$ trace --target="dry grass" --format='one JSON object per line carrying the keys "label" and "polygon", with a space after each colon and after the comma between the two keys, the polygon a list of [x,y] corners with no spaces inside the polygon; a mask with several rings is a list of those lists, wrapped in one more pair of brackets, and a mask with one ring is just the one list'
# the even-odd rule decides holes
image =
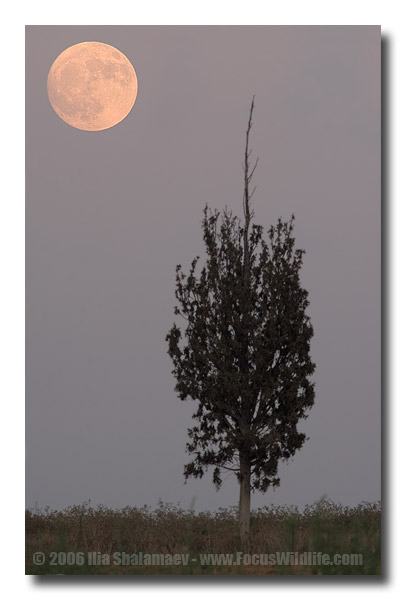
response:
{"label": "dry grass", "polygon": [[[241,550],[239,542],[237,513],[236,509],[221,509],[215,513],[205,512],[198,513],[161,502],[155,510],[145,506],[141,508],[131,507],[115,510],[102,506],[95,508],[86,505],[70,507],[62,511],[44,510],[40,512],[26,511],[26,541],[27,573],[75,572],[95,574],[95,570],[60,570],[56,571],[39,569],[32,565],[32,553],[40,551],[48,554],[54,550],[99,552],[111,555],[117,551],[131,553],[160,553],[164,554],[187,553],[195,557],[202,553],[234,553]],[[327,500],[323,500],[300,511],[296,508],[270,506],[252,512],[250,543],[247,551],[253,553],[297,552],[362,553],[364,557],[362,567],[341,568],[340,574],[380,574],[380,529],[381,515],[380,504],[364,503],[356,507],[344,507]],[[293,574],[291,569],[250,569],[211,569],[207,574],[237,573],[242,574]],[[153,574],[158,570],[145,568],[136,570],[103,569],[103,574]],[[330,570],[299,570],[310,574],[338,574]],[[183,569],[173,567],[159,573],[185,574]],[[195,570],[193,574],[202,574],[201,570]]]}

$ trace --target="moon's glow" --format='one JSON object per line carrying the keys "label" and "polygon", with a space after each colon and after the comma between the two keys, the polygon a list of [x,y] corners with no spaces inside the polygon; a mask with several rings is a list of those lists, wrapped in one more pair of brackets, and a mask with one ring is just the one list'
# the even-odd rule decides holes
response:
{"label": "moon's glow", "polygon": [[51,67],[48,76],[47,85],[49,101],[59,117],[73,127],[88,131],[99,131],[112,127],[124,119],[132,109],[137,95],[138,83],[135,71],[132,65],[125,55],[117,49],[110,45],[98,42],[84,42],[69,47],[58,56]]}

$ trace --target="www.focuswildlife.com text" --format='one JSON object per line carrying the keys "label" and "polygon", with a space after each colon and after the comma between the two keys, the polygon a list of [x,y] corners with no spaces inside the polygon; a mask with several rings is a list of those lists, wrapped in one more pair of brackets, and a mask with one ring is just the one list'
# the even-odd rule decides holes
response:
{"label": "www.focuswildlife.com text", "polygon": [[238,552],[234,554],[200,554],[200,564],[203,566],[222,566],[231,565],[236,566],[240,565],[249,566],[330,566],[344,565],[359,566],[363,565],[362,558],[362,554],[336,554],[332,555],[320,552],[278,552],[267,554],[249,554]]}

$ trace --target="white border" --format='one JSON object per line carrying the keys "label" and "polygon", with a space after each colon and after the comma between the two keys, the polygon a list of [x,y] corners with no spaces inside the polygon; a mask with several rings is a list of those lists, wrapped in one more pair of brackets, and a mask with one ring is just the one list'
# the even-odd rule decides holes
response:
{"label": "white border", "polygon": [[[2,269],[0,304],[2,322],[0,348],[2,417],[2,483],[2,515],[5,529],[2,533],[2,550],[3,584],[10,588],[13,597],[74,595],[76,599],[122,595],[134,597],[142,586],[142,597],[164,592],[170,598],[203,598],[213,591],[235,598],[245,598],[250,587],[255,587],[255,594],[269,596],[275,592],[283,597],[317,598],[326,594],[332,597],[369,597],[384,594],[396,598],[401,589],[404,561],[403,547],[405,511],[402,505],[405,465],[402,454],[406,405],[404,392],[405,330],[405,255],[404,251],[405,201],[404,177],[406,154],[404,147],[406,102],[405,93],[405,46],[406,34],[401,2],[392,0],[364,2],[353,0],[334,2],[303,0],[279,2],[206,0],[198,3],[169,1],[107,3],[98,1],[87,2],[74,0],[67,3],[30,1],[15,3],[13,8],[2,8],[2,58],[3,62],[1,104],[2,126],[2,180],[0,253]],[[385,399],[388,404],[388,459],[391,465],[386,509],[389,519],[389,581],[380,583],[377,579],[365,577],[365,584],[342,588],[342,581],[336,581],[326,589],[322,581],[290,583],[262,578],[260,584],[245,578],[228,578],[227,582],[182,580],[160,583],[158,579],[140,582],[120,581],[112,588],[113,581],[76,584],[73,591],[72,584],[54,586],[35,583],[34,578],[23,576],[24,526],[22,517],[24,506],[24,433],[23,429],[24,415],[24,28],[26,24],[126,25],[131,24],[320,24],[368,24],[381,25],[383,34],[389,39],[390,55],[388,123],[389,128],[388,169],[389,213],[389,253],[391,260],[391,275],[388,312],[390,329],[388,374],[390,395]]]}

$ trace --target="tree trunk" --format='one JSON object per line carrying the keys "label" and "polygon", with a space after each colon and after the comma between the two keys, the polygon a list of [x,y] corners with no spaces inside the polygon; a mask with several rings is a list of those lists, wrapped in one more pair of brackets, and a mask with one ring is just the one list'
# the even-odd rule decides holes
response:
{"label": "tree trunk", "polygon": [[240,483],[239,517],[240,537],[240,541],[242,546],[242,550],[247,550],[249,534],[250,520],[250,464],[240,452],[240,472],[241,476]]}
{"label": "tree trunk", "polygon": [[[244,228],[243,281],[242,335],[242,354],[240,358],[240,371],[244,374],[249,374],[249,365],[248,361],[249,351],[249,344],[247,318],[251,311],[250,298],[250,264],[249,241],[249,227],[253,213],[251,213],[249,203],[254,192],[250,193],[250,183],[259,159],[250,171],[250,160],[249,137],[252,124],[252,117],[254,106],[254,96],[251,105],[247,131],[244,158],[244,208],[245,224]],[[243,552],[248,550],[250,518],[251,465],[245,451],[240,450],[240,490],[239,513],[240,542]],[[243,394],[241,398],[242,403],[241,412],[242,421],[240,433],[245,437],[250,423],[250,399]]]}

